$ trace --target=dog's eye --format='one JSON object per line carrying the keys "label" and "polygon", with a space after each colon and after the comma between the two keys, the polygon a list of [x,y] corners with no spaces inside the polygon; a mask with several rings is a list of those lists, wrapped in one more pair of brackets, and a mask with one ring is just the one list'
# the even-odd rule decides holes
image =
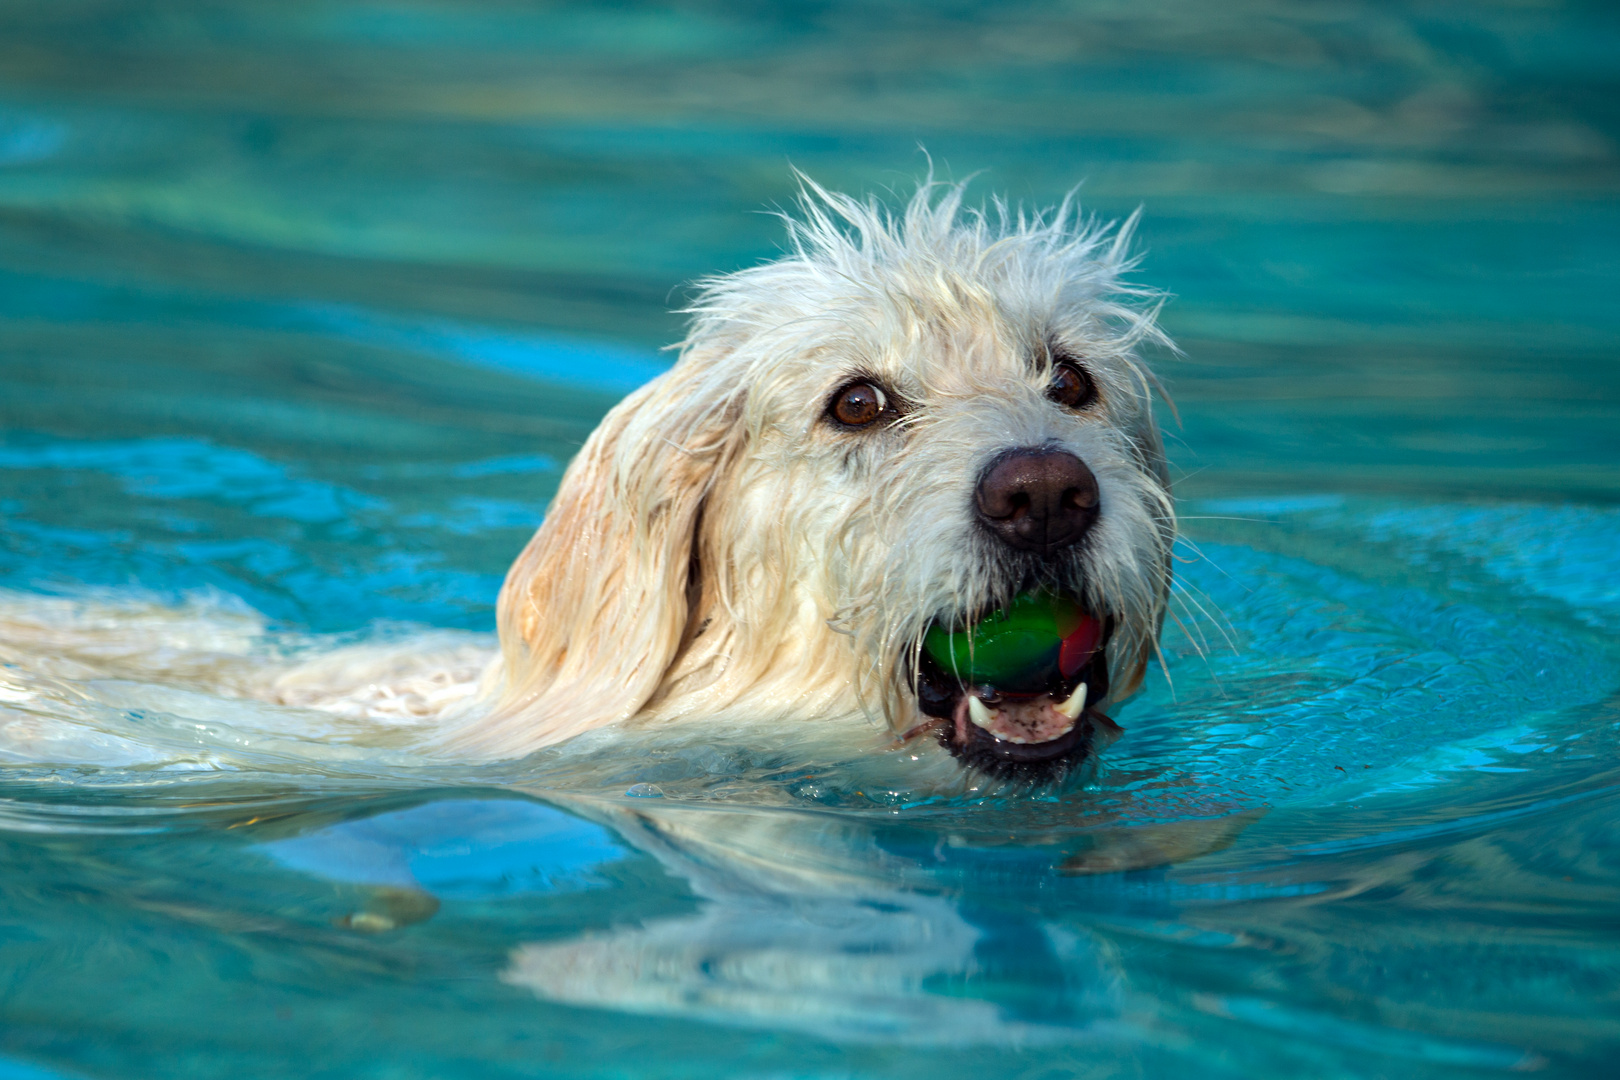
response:
{"label": "dog's eye", "polygon": [[869,382],[857,382],[843,388],[835,396],[829,408],[830,415],[841,424],[850,427],[865,427],[879,420],[888,409],[887,397],[881,389]]}
{"label": "dog's eye", "polygon": [[1089,405],[1096,399],[1096,389],[1090,377],[1076,365],[1068,362],[1061,362],[1054,367],[1053,376],[1046,394],[1052,400],[1071,409],[1080,409]]}

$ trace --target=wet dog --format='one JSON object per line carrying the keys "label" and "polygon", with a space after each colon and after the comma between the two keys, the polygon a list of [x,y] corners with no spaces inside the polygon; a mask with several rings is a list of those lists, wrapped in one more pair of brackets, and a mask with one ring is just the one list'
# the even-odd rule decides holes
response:
{"label": "wet dog", "polygon": [[[444,730],[442,747],[480,757],[515,757],[608,724],[813,725],[830,733],[881,727],[892,741],[935,736],[968,767],[999,776],[1044,780],[1067,772],[1115,729],[1103,709],[1139,687],[1165,612],[1176,518],[1151,400],[1158,386],[1138,353],[1144,342],[1167,343],[1155,325],[1155,293],[1126,281],[1133,219],[1113,228],[1082,219],[1071,201],[1044,215],[964,209],[961,187],[926,184],[900,213],[808,185],[785,258],[702,283],[677,364],[610,412],[570,466],[543,524],[509,572],[497,606],[501,655],[485,684],[492,701]],[[1013,696],[947,669],[922,645],[930,630],[961,631],[1030,593],[1065,598],[1099,626],[1097,643],[1079,670],[1055,670],[1046,684]]]}

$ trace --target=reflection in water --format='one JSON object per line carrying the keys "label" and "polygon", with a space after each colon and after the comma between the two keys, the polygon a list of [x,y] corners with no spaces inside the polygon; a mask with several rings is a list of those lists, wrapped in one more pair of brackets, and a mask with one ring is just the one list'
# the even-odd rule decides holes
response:
{"label": "reflection in water", "polygon": [[[1474,1027],[1427,1035],[1372,1020],[1335,1017],[1318,1003],[1244,991],[1249,976],[1291,954],[1350,946],[1310,927],[1312,908],[1416,882],[1421,866],[1394,836],[1371,838],[1362,846],[1398,850],[1355,868],[1305,847],[1250,850],[1246,861],[1275,864],[1268,872],[1167,874],[1135,861],[1144,849],[1186,860],[1225,847],[1260,815],[1167,826],[1068,832],[1048,851],[1007,844],[1003,830],[1022,821],[1015,808],[991,809],[938,830],[842,814],[693,806],[644,800],[568,799],[559,804],[454,796],[338,823],[292,818],[293,834],[262,845],[282,865],[361,889],[355,910],[334,922],[373,934],[433,917],[441,898],[453,905],[524,896],[602,895],[611,907],[612,872],[636,851],[687,887],[693,904],[683,910],[525,941],[517,923],[497,978],[551,1003],[862,1043],[933,1048],[999,1047],[1029,1053],[1133,1054],[1174,1047],[1212,1017],[1250,1031],[1255,1044],[1239,1061],[1288,1060],[1287,1040],[1304,1036],[1321,1045],[1359,1048],[1389,1061],[1506,1070],[1543,1067],[1547,1059],[1500,1039],[1524,1032]],[[1245,929],[1243,912],[1269,909],[1294,925],[1282,936]],[[1127,875],[1072,877],[1076,849]],[[1179,1007],[1162,993],[1168,961],[1189,992]],[[1346,969],[1335,976],[1342,987],[1369,975]],[[1434,953],[1418,928],[1406,947]],[[1479,833],[1484,821],[1450,830]],[[1456,1008],[1455,985],[1440,996]]]}
{"label": "reflection in water", "polygon": [[703,902],[698,913],[561,941],[524,944],[515,949],[502,978],[550,1001],[774,1029],[787,1028],[825,1038],[940,1044],[989,1042],[1002,1045],[1073,1037],[1118,1015],[1111,973],[1090,939],[1067,933],[1058,942],[1036,921],[990,915],[991,930],[973,924],[953,897],[890,885],[907,874],[868,831],[849,821],[774,813],[601,808],[603,816],[689,886]]}
{"label": "reflection in water", "polygon": [[[962,872],[987,853],[974,842],[993,839],[996,822],[964,817],[965,834],[875,826],[857,816],[572,798],[562,805],[610,828],[611,832],[537,802],[448,799],[331,825],[266,843],[263,850],[289,868],[366,888],[359,910],[341,924],[378,932],[432,916],[443,899],[600,888],[600,866],[623,859],[621,841],[652,857],[698,899],[697,912],[516,946],[499,978],[552,1002],[800,1032],[831,1039],[913,1043],[1018,1045],[1095,1037],[1125,1024],[1121,971],[1107,942],[1050,912],[1022,910],[1027,899],[1050,889],[1054,869],[1126,870],[1194,857],[1224,846],[1257,817],[1067,834],[1058,852],[1001,849],[990,891]],[[1005,827],[1019,827],[1017,810],[987,811]]]}

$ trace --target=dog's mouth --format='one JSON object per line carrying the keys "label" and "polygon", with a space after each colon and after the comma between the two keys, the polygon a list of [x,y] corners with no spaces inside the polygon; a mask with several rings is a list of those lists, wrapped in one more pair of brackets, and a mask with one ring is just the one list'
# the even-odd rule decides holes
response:
{"label": "dog's mouth", "polygon": [[918,727],[934,729],[941,743],[966,764],[990,775],[1041,782],[1054,782],[1087,758],[1100,741],[1112,741],[1120,729],[1097,709],[1108,693],[1106,645],[1113,626],[1110,617],[1091,614],[1072,599],[1044,594],[1024,594],[1007,607],[976,620],[973,632],[955,631],[939,620],[928,631],[917,670],[916,692],[921,711],[931,719]]}

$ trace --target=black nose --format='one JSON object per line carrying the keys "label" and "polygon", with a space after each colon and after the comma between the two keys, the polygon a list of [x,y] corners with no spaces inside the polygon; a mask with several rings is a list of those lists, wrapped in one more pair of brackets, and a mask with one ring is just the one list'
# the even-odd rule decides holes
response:
{"label": "black nose", "polygon": [[1094,474],[1077,456],[1059,449],[1028,448],[1010,451],[994,461],[980,479],[975,495],[980,521],[1009,546],[1047,555],[1080,541],[1098,517],[1099,492]]}

